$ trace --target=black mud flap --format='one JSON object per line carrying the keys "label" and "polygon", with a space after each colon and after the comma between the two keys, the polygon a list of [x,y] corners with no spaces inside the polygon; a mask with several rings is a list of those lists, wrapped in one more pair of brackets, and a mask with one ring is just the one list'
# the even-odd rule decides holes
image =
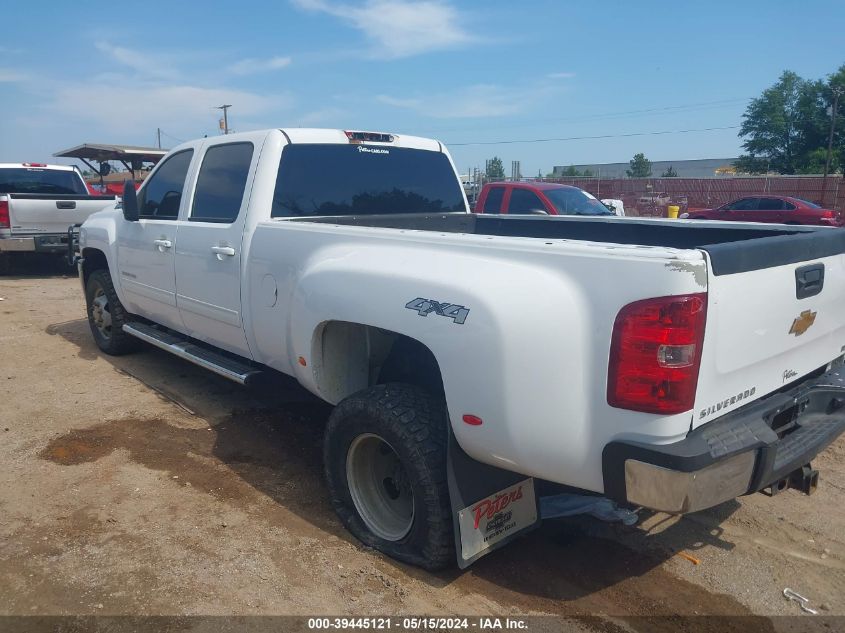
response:
{"label": "black mud flap", "polygon": [[517,537],[540,526],[539,500],[535,488],[534,479],[479,462],[464,453],[450,429],[447,462],[447,473],[451,504],[458,566],[463,570],[483,556],[502,547]]}

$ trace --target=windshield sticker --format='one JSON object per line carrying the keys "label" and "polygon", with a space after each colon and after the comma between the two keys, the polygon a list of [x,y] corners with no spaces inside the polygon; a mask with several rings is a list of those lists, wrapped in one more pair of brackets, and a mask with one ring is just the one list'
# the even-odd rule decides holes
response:
{"label": "windshield sticker", "polygon": [[384,154],[386,155],[390,153],[389,149],[373,148],[362,146],[358,146],[357,149],[359,153],[380,154]]}

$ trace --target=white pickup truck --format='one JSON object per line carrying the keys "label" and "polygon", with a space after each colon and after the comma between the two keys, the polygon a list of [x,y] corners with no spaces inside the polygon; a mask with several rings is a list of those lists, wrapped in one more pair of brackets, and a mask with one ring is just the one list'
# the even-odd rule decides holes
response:
{"label": "white pickup truck", "polygon": [[91,196],[79,171],[70,166],[35,163],[0,163],[0,273],[8,268],[11,257],[26,253],[66,254],[68,249],[68,225],[81,223],[91,214],[114,204],[115,196]]}
{"label": "white pickup truck", "polygon": [[93,215],[80,227],[79,268],[94,340],[108,354],[126,353],[139,339],[244,384],[259,372],[287,374],[335,407],[325,430],[325,471],[334,507],[346,527],[363,542],[401,560],[435,569],[456,560],[463,567],[539,522],[538,493],[562,484],[625,504],[676,513],[698,511],[750,492],[794,487],[811,493],[819,476],[809,461],[845,430],[845,230],[824,228],[623,218],[472,215],[449,154],[438,141],[402,135],[303,129],[276,129],[190,141],[170,151],[136,194],[129,185],[122,205]]}

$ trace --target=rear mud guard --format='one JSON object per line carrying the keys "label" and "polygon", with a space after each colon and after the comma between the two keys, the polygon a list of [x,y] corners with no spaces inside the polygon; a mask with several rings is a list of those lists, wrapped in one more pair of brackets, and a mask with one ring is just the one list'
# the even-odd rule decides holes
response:
{"label": "rear mud guard", "polygon": [[454,528],[457,564],[463,570],[480,558],[504,546],[517,537],[539,526],[540,514],[534,479],[476,461],[462,450],[450,428],[447,461],[447,474]]}

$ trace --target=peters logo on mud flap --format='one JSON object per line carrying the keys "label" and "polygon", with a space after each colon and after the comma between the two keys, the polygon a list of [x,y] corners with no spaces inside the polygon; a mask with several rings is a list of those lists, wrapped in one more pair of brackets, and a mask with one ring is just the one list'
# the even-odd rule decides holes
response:
{"label": "peters logo on mud flap", "polygon": [[462,557],[467,560],[505,539],[534,524],[537,519],[537,512],[533,479],[528,479],[491,495],[465,508],[459,512],[462,552]]}

